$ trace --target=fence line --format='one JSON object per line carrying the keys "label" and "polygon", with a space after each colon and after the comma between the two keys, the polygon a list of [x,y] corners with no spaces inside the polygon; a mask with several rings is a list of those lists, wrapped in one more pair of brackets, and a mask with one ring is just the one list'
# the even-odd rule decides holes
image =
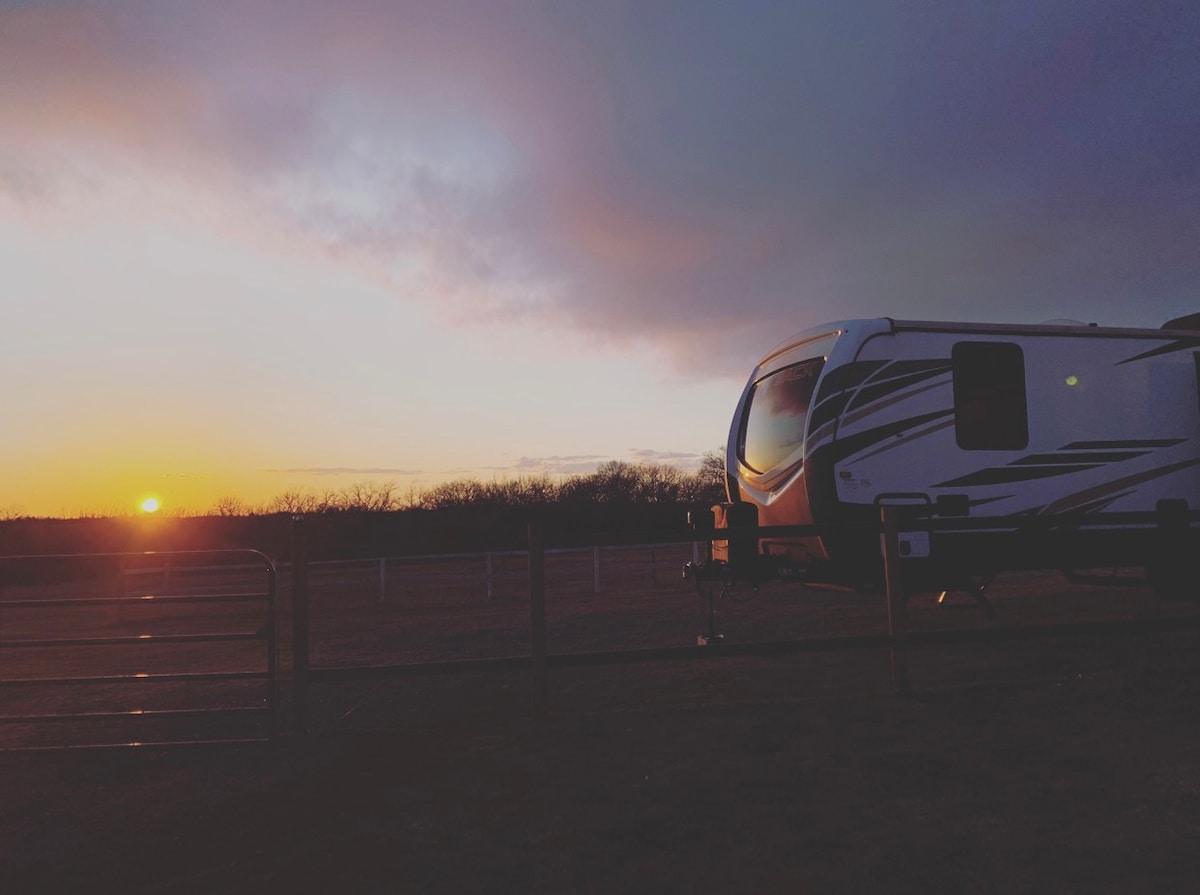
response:
{"label": "fence line", "polygon": [[[279,649],[274,630],[275,573],[291,571],[292,619],[291,653],[293,714],[296,731],[308,732],[310,685],[396,675],[429,674],[519,667],[530,671],[530,703],[535,716],[547,713],[547,676],[549,668],[734,655],[770,655],[809,650],[886,649],[890,658],[893,689],[901,695],[912,693],[908,672],[909,650],[915,645],[988,641],[1081,632],[1189,629],[1200,627],[1200,617],[1160,619],[972,631],[910,631],[899,544],[901,530],[1008,529],[1018,531],[1042,531],[1051,527],[1045,520],[1011,519],[938,520],[901,517],[901,507],[883,506],[878,522],[853,527],[878,533],[884,569],[887,633],[810,639],[785,642],[729,644],[714,635],[693,646],[550,655],[547,651],[546,610],[547,558],[590,554],[592,564],[591,587],[598,594],[602,588],[601,566],[604,558],[618,551],[649,551],[648,569],[656,582],[659,559],[677,548],[681,555],[690,543],[693,561],[698,563],[704,545],[706,558],[711,542],[823,533],[813,526],[779,526],[668,534],[659,532],[640,542],[627,533],[619,543],[604,543],[601,537],[589,546],[553,547],[537,524],[528,526],[528,549],[339,560],[309,561],[308,535],[302,517],[293,519],[291,561],[277,565],[263,557],[270,571],[269,621],[258,634],[268,639],[268,677],[271,729],[274,734]],[[380,603],[386,601],[388,586],[405,577],[398,570],[465,560],[482,560],[482,568],[461,578],[478,583],[490,599],[496,595],[498,580],[507,573],[501,559],[525,556],[529,605],[529,651],[527,655],[385,666],[313,667],[310,658],[310,621],[311,571],[361,566],[378,578]],[[175,573],[219,572],[262,567],[244,564],[198,565],[191,559],[198,554],[253,553],[257,551],[187,551],[172,553],[121,554],[129,563],[163,561],[158,566],[121,566],[122,588],[128,576],[162,575],[165,583]],[[1099,515],[1078,521],[1081,526],[1136,522],[1157,528],[1162,537],[1180,537],[1177,517],[1165,524],[1162,514]],[[61,676],[53,683],[124,682],[136,679],[187,680],[198,675],[169,673],[145,675]],[[195,594],[98,598],[115,604],[189,602],[232,597]],[[710,620],[714,591],[727,580],[711,569],[699,581],[708,585]],[[185,637],[158,636],[157,643],[199,641],[213,637],[189,635]],[[67,644],[68,638],[25,642],[26,647]],[[78,646],[123,639],[85,637],[72,640]],[[244,672],[212,672],[210,679],[242,677]],[[0,608],[33,605],[39,601],[8,600]],[[1195,533],[1187,524],[1200,518],[1200,514],[1189,514],[1182,533]],[[61,608],[73,604],[70,599],[46,600]],[[68,559],[66,555],[0,559]],[[89,712],[82,716],[95,718],[116,713]],[[142,636],[121,642],[146,642]],[[41,681],[2,682],[32,685]]]}
{"label": "fence line", "polygon": [[[25,667],[17,678],[0,673],[0,688],[78,688],[84,685],[146,685],[155,683],[260,680],[266,683],[265,705],[217,705],[161,708],[99,709],[93,704],[82,711],[27,711],[28,699],[20,700],[18,713],[0,715],[0,725],[37,725],[55,722],[110,722],[155,718],[180,718],[222,714],[266,714],[267,740],[275,737],[278,708],[278,650],[276,624],[276,567],[269,558],[255,550],[211,550],[162,554],[168,565],[173,557],[195,558],[199,553],[214,557],[255,555],[260,561],[243,567],[266,575],[264,590],[221,594],[183,594],[164,596],[105,596],[30,597],[0,600],[0,611],[36,610],[40,621],[50,612],[84,612],[93,607],[116,606],[119,614],[125,606],[171,608],[191,604],[261,604],[261,623],[255,628],[197,633],[176,628],[150,633],[96,633],[96,620],[85,618],[63,623],[58,636],[23,635],[0,640],[0,658],[18,651],[141,648],[161,645],[263,642],[265,654],[265,670],[160,671],[140,671],[136,673],[108,673],[94,671],[95,652],[87,652],[86,673],[69,673],[70,665],[49,674]],[[0,568],[51,560],[105,560],[121,564],[122,591],[124,586],[124,561],[147,554],[113,554],[65,556],[0,556]],[[90,742],[71,746],[31,747],[36,748],[82,748],[176,744],[210,742],[215,740],[172,739],[149,742]],[[222,737],[221,742],[243,742],[246,738]],[[0,751],[32,748],[3,746]],[[4,634],[11,634],[12,624],[4,626]],[[167,616],[167,622],[179,622],[177,617]],[[124,615],[118,615],[124,629]]]}
{"label": "fence line", "polygon": [[[795,651],[876,648],[888,649],[894,693],[911,695],[907,656],[913,644],[977,642],[981,640],[1014,639],[1084,631],[1086,627],[1072,624],[1047,627],[974,631],[908,632],[908,605],[901,572],[900,534],[902,530],[961,530],[976,522],[976,528],[1039,531],[1054,527],[1045,520],[1009,519],[961,520],[916,520],[901,516],[901,506],[883,505],[877,523],[852,527],[879,532],[883,563],[887,619],[887,634],[734,645],[724,643],[719,636],[698,639],[698,646],[549,655],[545,651],[545,558],[548,554],[571,552],[572,548],[547,549],[537,524],[529,524],[529,551],[505,551],[511,555],[526,552],[529,557],[530,655],[384,666],[337,667],[306,669],[307,679],[314,682],[346,681],[395,675],[447,673],[522,668],[531,672],[531,707],[535,716],[544,715],[547,668],[571,665],[591,665],[728,655],[761,655]],[[816,526],[774,526],[768,527],[712,530],[670,540],[655,540],[654,545],[692,543],[693,557],[698,558],[700,545],[742,537],[756,541],[763,536],[822,534]],[[1178,533],[1168,529],[1162,513],[1119,514],[1121,523],[1144,523],[1163,536]],[[1138,626],[1142,631],[1200,627],[1200,616],[1187,619],[1151,619]],[[623,540],[623,545],[593,545],[593,564],[598,568],[601,549],[648,546]],[[1093,631],[1130,631],[1128,621],[1086,626]],[[1111,523],[1118,518],[1097,513],[1092,519],[1077,520],[1078,527]],[[488,594],[492,594],[493,556],[503,553],[485,554]],[[718,580],[715,574],[709,583],[710,611],[713,589]],[[1200,513],[1189,514],[1192,521],[1200,520]],[[598,572],[592,584],[599,589]]]}

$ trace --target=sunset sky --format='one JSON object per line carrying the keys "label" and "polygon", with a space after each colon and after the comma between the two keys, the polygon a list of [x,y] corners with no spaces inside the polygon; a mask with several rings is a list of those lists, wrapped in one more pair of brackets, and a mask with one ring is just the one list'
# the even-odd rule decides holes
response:
{"label": "sunset sky", "polygon": [[733,406],[755,360],[789,333],[829,320],[859,316],[1036,322],[1058,317],[1152,328],[1200,307],[1200,4],[1143,0],[1080,2],[757,2],[555,0],[15,2],[0,0],[0,383],[0,515],[130,511],[152,493],[167,511],[202,511],[224,496],[257,503],[288,489],[334,490],[369,480],[424,487],[449,478],[591,471],[606,459],[690,464],[724,442]]}

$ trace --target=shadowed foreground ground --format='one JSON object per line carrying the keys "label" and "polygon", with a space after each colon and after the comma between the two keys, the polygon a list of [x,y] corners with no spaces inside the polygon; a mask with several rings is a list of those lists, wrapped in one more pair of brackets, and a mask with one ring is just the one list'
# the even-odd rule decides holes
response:
{"label": "shadowed foreground ground", "polygon": [[[1068,648],[1039,646],[1056,658],[1025,676],[1021,659],[990,681],[954,684],[940,665],[920,698],[902,701],[848,670],[879,667],[879,654],[713,662],[698,670],[671,664],[581,671],[552,679],[553,718],[536,722],[518,709],[529,686],[519,675],[407,681],[357,699],[351,718],[376,715],[391,728],[348,730],[267,746],[183,748],[151,751],[0,755],[0,892],[28,892],[909,892],[1195,892],[1200,884],[1200,699],[1194,634],[1147,637],[1130,646],[1087,640]],[[852,681],[846,687],[788,685],[788,681]]]}

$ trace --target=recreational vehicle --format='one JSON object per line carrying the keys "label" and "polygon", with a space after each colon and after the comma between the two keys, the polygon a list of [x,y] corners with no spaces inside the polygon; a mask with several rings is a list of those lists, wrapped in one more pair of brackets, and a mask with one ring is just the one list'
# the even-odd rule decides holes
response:
{"label": "recreational vehicle", "polygon": [[[891,503],[910,508],[900,547],[909,576],[943,587],[1001,570],[1032,567],[1074,569],[1123,565],[1170,568],[1175,589],[1192,543],[1188,522],[1200,506],[1200,314],[1153,329],[1108,328],[1068,321],[1039,325],[1005,325],[865,319],[836,322],[802,332],[763,357],[751,375],[734,413],[726,452],[728,503],[714,508],[717,527],[816,526],[816,533],[714,542],[716,560],[767,576],[792,574],[856,579],[877,575],[880,506]],[[1149,520],[1097,525],[1079,524],[1138,512],[1183,521],[1169,558],[1162,556],[1163,524]],[[955,518],[951,532],[935,522]]]}

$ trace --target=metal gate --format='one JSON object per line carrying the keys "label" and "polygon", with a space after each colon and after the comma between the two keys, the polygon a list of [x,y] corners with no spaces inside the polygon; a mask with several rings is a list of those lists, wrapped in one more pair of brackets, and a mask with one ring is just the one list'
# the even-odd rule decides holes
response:
{"label": "metal gate", "polygon": [[49,749],[259,741],[276,736],[278,692],[276,637],[276,567],[269,557],[253,549],[168,552],[0,556],[0,750]]}

